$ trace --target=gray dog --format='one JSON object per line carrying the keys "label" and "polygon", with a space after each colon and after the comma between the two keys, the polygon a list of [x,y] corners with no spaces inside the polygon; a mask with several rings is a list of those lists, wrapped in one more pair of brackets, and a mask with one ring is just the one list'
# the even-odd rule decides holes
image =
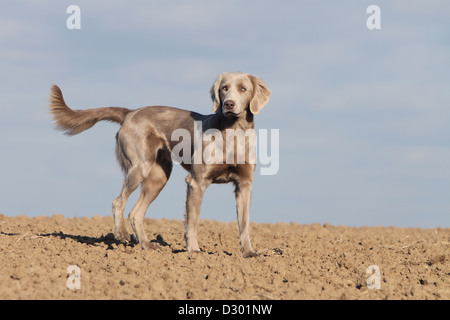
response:
{"label": "gray dog", "polygon": [[211,183],[223,183],[234,182],[241,251],[244,257],[258,256],[252,247],[249,232],[249,211],[255,166],[255,162],[248,159],[253,147],[247,138],[244,147],[249,150],[242,161],[238,161],[239,151],[242,146],[234,144],[235,139],[224,139],[236,130],[249,131],[254,130],[254,115],[258,114],[270,98],[271,92],[260,78],[246,73],[223,73],[217,79],[210,91],[213,102],[213,115],[203,115],[193,112],[170,107],[154,106],[133,110],[117,107],[80,110],[73,110],[65,104],[61,90],[57,86],[53,86],[50,101],[50,110],[59,129],[63,130],[70,135],[78,134],[90,128],[98,122],[104,120],[119,123],[121,127],[116,136],[116,150],[117,158],[125,177],[121,192],[112,204],[115,226],[114,236],[120,241],[130,241],[130,236],[125,225],[123,214],[126,202],[131,194],[141,185],[140,197],[129,215],[131,226],[143,249],[157,249],[158,245],[148,240],[143,227],[143,219],[149,206],[164,187],[169,178],[172,168],[172,152],[178,141],[173,141],[173,135],[176,130],[182,129],[193,137],[196,133],[196,126],[200,125],[202,134],[213,129],[222,134],[223,139],[234,143],[223,143],[215,134],[215,139],[210,139],[209,143],[202,143],[200,151],[205,150],[212,143],[215,151],[223,149],[223,153],[214,153],[215,159],[222,154],[225,161],[195,161],[195,144],[194,139],[183,138],[184,143],[189,142],[189,150],[183,149],[180,155],[193,161],[184,161],[180,163],[189,173],[186,179],[187,191],[185,226],[185,239],[188,252],[200,252],[197,238],[200,210],[204,191]]}

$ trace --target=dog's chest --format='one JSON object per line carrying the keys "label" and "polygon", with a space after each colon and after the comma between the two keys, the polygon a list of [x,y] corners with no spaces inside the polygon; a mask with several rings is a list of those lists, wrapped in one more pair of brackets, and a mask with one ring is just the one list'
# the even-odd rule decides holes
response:
{"label": "dog's chest", "polygon": [[250,164],[227,165],[225,164],[223,165],[216,165],[209,168],[207,176],[214,184],[220,184],[224,183],[235,182],[239,180],[246,180],[248,179],[253,180],[254,165]]}

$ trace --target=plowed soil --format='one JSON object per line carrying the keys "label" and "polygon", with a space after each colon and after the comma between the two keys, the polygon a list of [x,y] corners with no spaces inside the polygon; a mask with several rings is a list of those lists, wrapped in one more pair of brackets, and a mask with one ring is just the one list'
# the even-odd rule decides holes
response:
{"label": "plowed soil", "polygon": [[[12,217],[0,215],[0,299],[379,299],[450,299],[450,229],[416,229],[385,227],[364,227],[360,228],[314,224],[310,225],[290,224],[250,224],[253,247],[261,255],[257,258],[243,259],[239,250],[237,223],[202,220],[199,229],[199,243],[204,253],[190,254],[184,251],[183,221],[145,219],[145,229],[150,239],[159,243],[161,247],[159,251],[143,251],[138,244],[121,244],[113,239],[113,217],[67,218],[60,216],[30,218],[26,216]],[[367,273],[369,266],[380,273]]]}

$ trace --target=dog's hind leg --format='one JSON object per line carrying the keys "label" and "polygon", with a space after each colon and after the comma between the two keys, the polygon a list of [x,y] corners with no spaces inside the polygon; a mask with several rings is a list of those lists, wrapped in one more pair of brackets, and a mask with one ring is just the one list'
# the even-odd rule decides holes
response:
{"label": "dog's hind leg", "polygon": [[126,175],[121,191],[117,198],[113,202],[112,207],[115,227],[114,232],[115,238],[120,241],[124,242],[131,241],[130,236],[127,230],[124,219],[124,211],[126,203],[132,192],[134,192],[142,181],[142,177],[141,170],[135,167],[130,169]]}
{"label": "dog's hind leg", "polygon": [[136,204],[129,215],[131,225],[141,245],[142,249],[157,249],[159,246],[155,243],[150,243],[145,233],[143,224],[145,215],[147,210],[150,205],[159,194],[166,184],[170,175],[171,169],[171,162],[168,162],[162,165],[158,163],[154,163],[151,168],[149,175],[142,181],[141,188],[141,194]]}

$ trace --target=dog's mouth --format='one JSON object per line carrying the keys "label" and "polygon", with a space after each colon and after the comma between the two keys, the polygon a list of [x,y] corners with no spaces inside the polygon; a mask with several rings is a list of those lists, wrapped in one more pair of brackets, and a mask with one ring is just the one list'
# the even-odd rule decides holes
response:
{"label": "dog's mouth", "polygon": [[240,113],[235,113],[234,111],[228,110],[224,110],[223,113],[224,116],[228,118],[234,117],[237,118],[240,116]]}

